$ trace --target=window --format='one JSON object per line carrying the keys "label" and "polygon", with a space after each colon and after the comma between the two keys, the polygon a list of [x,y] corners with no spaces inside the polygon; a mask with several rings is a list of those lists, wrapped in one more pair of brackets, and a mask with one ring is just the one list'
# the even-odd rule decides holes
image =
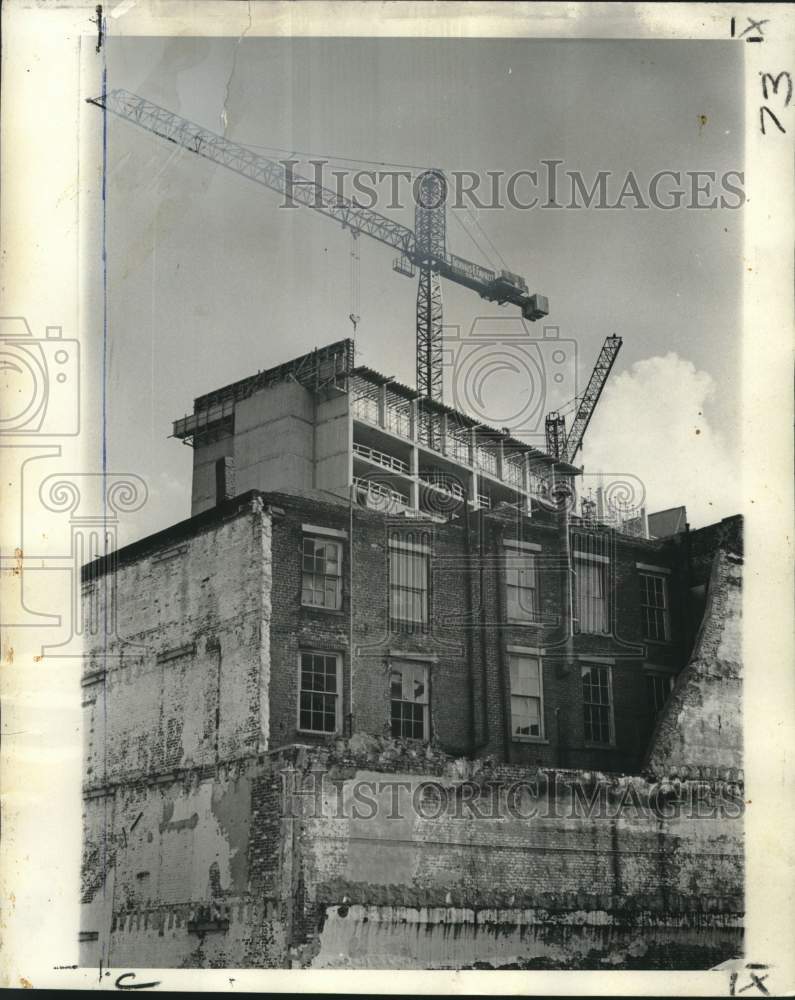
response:
{"label": "window", "polygon": [[605,580],[607,564],[577,558],[575,587],[576,599],[576,612],[579,633],[602,633],[608,631],[608,613]]}
{"label": "window", "polygon": [[307,732],[324,733],[338,732],[340,712],[339,695],[341,686],[340,671],[340,657],[335,654],[316,652],[301,652],[300,657],[300,683],[298,728]]}
{"label": "window", "polygon": [[542,688],[541,667],[539,657],[528,654],[510,654],[511,714],[511,730],[513,739],[530,738],[543,738]]}
{"label": "window", "polygon": [[506,546],[506,612],[508,622],[537,622],[539,615],[539,609],[536,564],[534,554]]}
{"label": "window", "polygon": [[666,580],[664,576],[656,574],[640,573],[641,597],[641,609],[643,632],[644,637],[656,641],[665,641],[670,638]]}
{"label": "window", "polygon": [[302,574],[302,605],[338,610],[342,607],[342,546],[340,542],[320,537],[303,536]]}
{"label": "window", "polygon": [[647,674],[647,690],[649,707],[652,714],[656,716],[663,708],[673,687],[673,676],[668,674]]}
{"label": "window", "polygon": [[426,630],[428,625],[429,609],[429,571],[430,555],[428,550],[420,546],[393,540],[390,544],[389,560],[390,616],[392,623],[400,625],[402,631],[409,630]]}
{"label": "window", "polygon": [[584,708],[584,729],[585,741],[591,743],[611,744],[613,740],[613,724],[610,670],[608,666],[594,664],[582,665],[583,702]]}
{"label": "window", "polygon": [[391,735],[396,738],[428,740],[428,713],[429,705],[428,692],[427,665],[402,663],[393,665],[390,675],[390,699]]}

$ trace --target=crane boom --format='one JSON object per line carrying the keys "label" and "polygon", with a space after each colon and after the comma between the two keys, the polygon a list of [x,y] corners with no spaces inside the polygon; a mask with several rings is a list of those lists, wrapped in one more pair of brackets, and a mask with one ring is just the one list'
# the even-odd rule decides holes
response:
{"label": "crane boom", "polygon": [[623,342],[621,337],[611,335],[606,338],[584,392],[578,399],[578,405],[570,431],[565,436],[565,421],[559,412],[553,411],[546,416],[547,451],[556,457],[571,463],[581,447],[584,436],[613,365]]}
{"label": "crane boom", "polygon": [[270,188],[291,201],[311,208],[334,219],[344,226],[367,234],[389,246],[410,254],[414,247],[414,235],[412,230],[378,213],[360,206],[315,183],[294,175],[282,163],[254,152],[126,90],[117,89],[95,98],[90,98],[89,102],[145,129],[198,155]]}
{"label": "crane boom", "polygon": [[[393,268],[404,275],[413,276],[417,267],[420,272],[417,314],[417,357],[418,389],[424,396],[442,400],[442,313],[439,275],[469,288],[488,301],[517,306],[525,319],[536,320],[548,314],[548,301],[543,295],[529,294],[526,280],[508,271],[496,272],[448,252],[445,239],[444,202],[427,207],[417,204],[414,230],[421,219],[423,232],[415,231],[287,169],[293,162],[273,160],[200,126],[129,91],[116,89],[87,101],[171,142],[277,192],[291,203],[313,209],[336,221],[356,234],[363,233],[401,252]],[[431,190],[443,176],[440,171],[428,171],[419,176],[420,190]]]}

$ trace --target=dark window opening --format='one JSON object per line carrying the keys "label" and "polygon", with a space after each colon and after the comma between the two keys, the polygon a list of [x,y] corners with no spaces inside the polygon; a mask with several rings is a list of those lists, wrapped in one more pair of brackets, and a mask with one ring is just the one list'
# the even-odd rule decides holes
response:
{"label": "dark window opening", "polygon": [[338,727],[339,664],[337,655],[316,653],[301,653],[300,678],[299,728],[307,731],[325,733],[334,733]]}

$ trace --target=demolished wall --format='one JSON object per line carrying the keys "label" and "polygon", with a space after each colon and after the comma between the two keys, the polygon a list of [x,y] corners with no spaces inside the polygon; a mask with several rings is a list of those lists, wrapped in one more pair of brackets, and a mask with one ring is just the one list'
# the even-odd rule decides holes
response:
{"label": "demolished wall", "polygon": [[[302,817],[303,896],[308,932],[304,961],[316,967],[706,968],[742,952],[744,896],[743,833],[741,590],[742,559],[735,544],[714,553],[706,607],[691,659],[658,723],[642,777],[606,775],[585,771],[549,771],[461,761],[432,769],[428,761],[373,747],[366,739],[351,740],[348,759],[326,761],[334,790],[318,816]],[[416,791],[424,785],[446,804],[438,816]],[[526,786],[522,804],[510,809],[506,789],[517,783]],[[393,808],[396,787],[412,802],[401,813]],[[370,760],[357,761],[356,746],[368,746]]]}
{"label": "demolished wall", "polygon": [[220,770],[211,778],[116,790],[108,820],[109,959],[115,964],[168,967],[527,968],[706,968],[738,953],[743,937],[742,776],[728,769],[682,781],[577,771],[539,770],[460,760],[369,735],[339,742],[335,748],[293,747]]}
{"label": "demolished wall", "polygon": [[741,623],[742,599],[742,557],[721,549],[715,554],[707,595],[707,605],[690,661],[678,677],[674,690],[662,711],[650,744],[645,767],[656,773],[680,773],[694,760],[708,760],[715,766],[742,767],[743,754],[742,699],[742,646]]}
{"label": "demolished wall", "polygon": [[[220,524],[199,521],[177,537],[133,551],[117,569],[119,588],[136,603],[119,608],[119,644],[86,664],[87,753],[82,964],[170,967],[591,968],[706,968],[741,953],[743,926],[743,796],[740,730],[740,560],[724,553],[717,557],[699,642],[660,724],[644,776],[453,758],[438,749],[366,734],[310,746],[267,749],[269,686],[273,667],[269,645],[271,521],[259,507],[238,510],[232,503]],[[700,723],[701,712],[722,717],[716,732]],[[189,657],[182,656],[188,632],[193,646]]]}
{"label": "demolished wall", "polygon": [[306,938],[299,960],[312,967],[456,968],[480,966],[542,968],[641,967],[707,967],[740,951],[743,907],[742,788],[737,770],[693,767],[689,780],[515,767],[478,762],[414,759],[393,745],[374,746],[371,738],[353,738],[343,752],[320,759],[317,752],[293,773],[293,807],[300,828],[301,880],[295,894],[305,923],[292,929],[294,945]]}

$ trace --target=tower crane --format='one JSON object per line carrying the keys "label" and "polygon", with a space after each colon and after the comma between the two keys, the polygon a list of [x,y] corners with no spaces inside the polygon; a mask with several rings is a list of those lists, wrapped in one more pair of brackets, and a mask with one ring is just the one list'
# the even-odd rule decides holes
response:
{"label": "tower crane", "polygon": [[548,300],[541,294],[530,294],[525,279],[506,270],[496,272],[449,252],[446,239],[446,206],[447,184],[443,171],[436,169],[425,170],[415,181],[415,224],[413,230],[289,170],[292,161],[275,161],[210,131],[127,90],[115,89],[88,101],[175,144],[280,193],[291,204],[309,207],[336,221],[356,235],[363,233],[400,252],[393,265],[397,272],[412,278],[418,271],[418,287],[416,312],[417,388],[420,395],[441,402],[443,389],[441,277],[476,291],[484,300],[517,306],[526,320],[534,321],[548,314]]}
{"label": "tower crane", "polygon": [[570,405],[576,407],[575,416],[568,434],[566,432],[565,407],[561,410],[548,413],[545,420],[546,448],[549,454],[571,464],[582,445],[584,435],[623,341],[621,337],[612,334],[606,338],[603,345],[584,393],[574,399]]}

